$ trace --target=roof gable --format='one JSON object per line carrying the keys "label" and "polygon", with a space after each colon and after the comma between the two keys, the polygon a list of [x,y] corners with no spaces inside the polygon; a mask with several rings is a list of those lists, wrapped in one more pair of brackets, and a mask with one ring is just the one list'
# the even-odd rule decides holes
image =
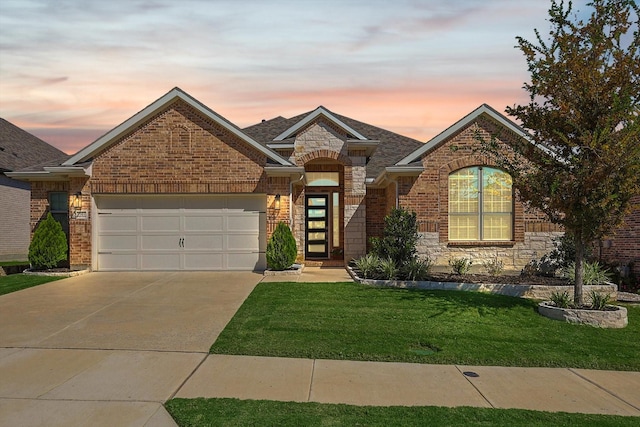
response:
{"label": "roof gable", "polygon": [[397,166],[405,166],[419,160],[426,153],[430,151],[444,142],[450,137],[466,127],[482,115],[486,115],[502,126],[525,139],[530,140],[530,135],[523,129],[488,105],[483,103],[482,105],[427,142],[421,147],[406,156],[396,163]]}
{"label": "roof gable", "polygon": [[4,119],[0,118],[0,171],[14,171],[30,167],[39,164],[55,160],[59,160],[66,155],[65,153],[17,126]]}
{"label": "roof gable", "polygon": [[342,129],[348,134],[359,140],[367,140],[367,138],[335,116],[323,107],[320,106],[313,111],[301,120],[296,123],[274,138],[274,141],[282,141],[296,134],[300,130],[318,118],[323,117]]}
{"label": "roof gable", "polygon": [[91,159],[98,153],[103,151],[120,138],[145,121],[177,100],[181,100],[207,118],[213,121],[227,130],[239,138],[277,164],[290,167],[291,163],[270,149],[260,144],[233,124],[223,117],[219,115],[180,89],[176,87],[166,94],[151,104],[74,155],[62,164],[65,166],[72,166]]}

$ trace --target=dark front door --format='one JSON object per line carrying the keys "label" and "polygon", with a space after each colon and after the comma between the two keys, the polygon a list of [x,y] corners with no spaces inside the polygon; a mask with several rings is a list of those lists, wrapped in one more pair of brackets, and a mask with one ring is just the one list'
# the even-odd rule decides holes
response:
{"label": "dark front door", "polygon": [[309,258],[324,258],[328,257],[329,235],[329,214],[328,195],[308,195],[306,198],[305,208],[306,226],[306,246],[305,255]]}

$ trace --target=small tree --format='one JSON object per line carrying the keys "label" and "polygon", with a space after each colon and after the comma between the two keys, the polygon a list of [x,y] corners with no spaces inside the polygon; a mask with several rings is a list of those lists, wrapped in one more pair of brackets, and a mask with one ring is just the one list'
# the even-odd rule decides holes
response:
{"label": "small tree", "polygon": [[32,267],[37,270],[56,267],[59,262],[67,259],[67,239],[60,223],[54,219],[50,212],[45,219],[39,224],[34,233],[29,249],[29,261]]}
{"label": "small tree", "polygon": [[297,255],[297,246],[293,235],[288,225],[283,222],[279,222],[270,239],[267,245],[266,252],[267,266],[273,270],[280,271],[285,270],[293,264]]}
{"label": "small tree", "polygon": [[552,222],[562,225],[575,245],[575,305],[582,305],[585,250],[590,243],[611,233],[630,209],[630,198],[640,193],[640,124],[637,119],[640,112],[640,37],[638,27],[639,7],[633,0],[595,0],[589,4],[594,10],[587,22],[571,20],[572,4],[552,0],[549,12],[551,25],[550,40],[545,40],[536,29],[537,44],[518,37],[519,48],[525,55],[532,81],[523,86],[530,96],[530,103],[506,108],[507,113],[516,117],[530,134],[532,142],[515,143],[508,148],[499,145],[494,137],[491,142],[483,141],[483,149],[504,169],[511,174],[514,184],[523,200],[533,207],[545,213]]}
{"label": "small tree", "polygon": [[372,251],[382,259],[388,258],[394,261],[397,267],[401,267],[404,263],[415,259],[417,251],[416,246],[418,240],[417,217],[415,212],[410,212],[402,208],[395,208],[384,218],[385,224],[383,233],[383,237],[372,239]]}

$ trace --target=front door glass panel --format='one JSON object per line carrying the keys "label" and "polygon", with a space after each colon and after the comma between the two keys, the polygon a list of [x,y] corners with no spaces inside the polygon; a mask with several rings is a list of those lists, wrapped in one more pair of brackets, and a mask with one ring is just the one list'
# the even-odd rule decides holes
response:
{"label": "front door glass panel", "polygon": [[315,195],[306,197],[305,209],[306,219],[306,239],[305,256],[311,258],[324,258],[328,257],[328,251],[329,241],[328,243],[329,231],[328,225],[329,221],[329,200],[328,195]]}

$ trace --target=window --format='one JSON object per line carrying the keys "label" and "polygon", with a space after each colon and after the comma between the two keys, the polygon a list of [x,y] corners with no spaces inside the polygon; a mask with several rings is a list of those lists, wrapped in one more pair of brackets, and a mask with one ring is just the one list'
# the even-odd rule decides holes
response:
{"label": "window", "polygon": [[462,169],[449,175],[449,241],[504,241],[512,239],[513,208],[512,185],[512,179],[508,174],[498,169],[486,167],[473,167]]}
{"label": "window", "polygon": [[307,184],[307,186],[312,186],[316,187],[321,186],[339,186],[339,172],[305,172]]}

